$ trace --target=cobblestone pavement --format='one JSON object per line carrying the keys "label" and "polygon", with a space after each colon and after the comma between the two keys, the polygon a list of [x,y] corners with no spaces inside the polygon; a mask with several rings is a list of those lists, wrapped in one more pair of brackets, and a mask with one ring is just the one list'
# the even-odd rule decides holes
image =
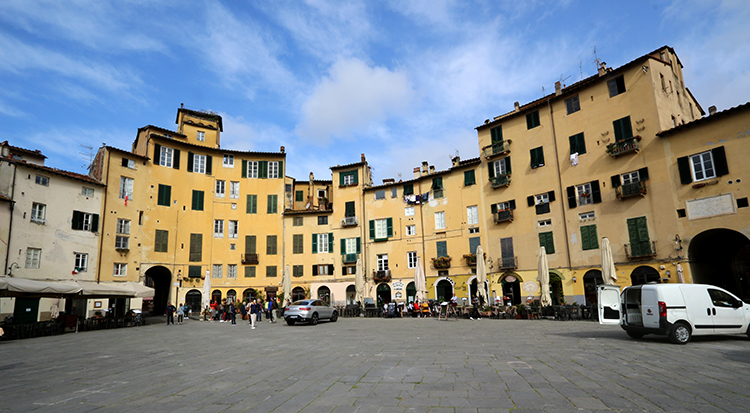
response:
{"label": "cobblestone pavement", "polygon": [[515,320],[341,319],[335,323],[322,323],[316,326],[261,323],[254,331],[244,321],[236,325],[193,321],[177,326],[153,325],[134,328],[89,332],[0,343],[0,411],[84,412],[88,411],[131,412],[346,412],[567,412],[618,411],[681,412],[748,411],[750,407],[750,342],[747,337],[699,338],[684,346],[670,344],[665,337],[647,336],[642,340],[632,340],[618,327],[605,327],[592,322],[520,321]]}

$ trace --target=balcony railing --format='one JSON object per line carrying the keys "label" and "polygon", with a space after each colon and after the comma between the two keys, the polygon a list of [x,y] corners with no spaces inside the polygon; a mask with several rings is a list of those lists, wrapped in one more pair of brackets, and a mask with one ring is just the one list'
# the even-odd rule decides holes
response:
{"label": "balcony railing", "polygon": [[548,202],[543,202],[545,203],[536,204],[535,209],[536,207],[536,214],[538,215],[548,213],[550,212],[550,207]]}
{"label": "balcony railing", "polygon": [[516,256],[513,256],[509,257],[503,257],[497,261],[499,261],[500,270],[510,270],[517,269],[518,267],[517,262],[517,258]]}
{"label": "balcony railing", "polygon": [[256,254],[242,254],[242,264],[258,264],[259,262],[259,256],[256,252]]}
{"label": "balcony railing", "polygon": [[349,253],[351,254],[342,254],[342,259],[343,263],[347,264],[352,263],[356,263],[356,262],[358,258],[358,254],[354,253]]}
{"label": "balcony railing", "polygon": [[388,282],[391,280],[390,271],[388,270],[374,270],[373,273],[373,281],[376,282]]}
{"label": "balcony railing", "polygon": [[615,158],[622,155],[633,152],[637,153],[640,148],[639,142],[641,138],[638,136],[612,143],[607,146],[607,151],[609,155]]}
{"label": "balcony railing", "polygon": [[507,186],[510,184],[511,180],[511,174],[503,174],[489,179],[491,184],[492,189]]}
{"label": "balcony railing", "polygon": [[511,141],[506,139],[505,141],[497,142],[482,148],[482,152],[484,156],[488,159],[493,157],[497,155],[506,154],[510,152],[510,147]]}
{"label": "balcony railing", "polygon": [[350,216],[348,217],[342,218],[341,223],[342,227],[358,226],[358,218],[355,216]]}
{"label": "balcony railing", "polygon": [[643,242],[633,243],[629,244],[625,244],[625,250],[627,259],[631,260],[647,258],[651,257],[656,256],[655,241],[645,241]]}
{"label": "balcony railing", "polygon": [[623,200],[621,199],[637,196],[645,196],[647,192],[645,181],[640,181],[638,182],[630,183],[621,185],[620,187],[616,188],[616,195],[618,199]]}
{"label": "balcony railing", "polygon": [[497,223],[508,222],[512,222],[514,218],[513,210],[507,209],[509,210],[503,210],[497,211],[495,215],[494,216],[494,222]]}

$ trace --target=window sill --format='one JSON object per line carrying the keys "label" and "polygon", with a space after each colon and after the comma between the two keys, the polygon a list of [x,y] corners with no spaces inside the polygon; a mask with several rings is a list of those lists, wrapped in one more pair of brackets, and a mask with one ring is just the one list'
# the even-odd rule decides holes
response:
{"label": "window sill", "polygon": [[373,242],[383,242],[388,241],[388,238],[377,238],[373,239]]}

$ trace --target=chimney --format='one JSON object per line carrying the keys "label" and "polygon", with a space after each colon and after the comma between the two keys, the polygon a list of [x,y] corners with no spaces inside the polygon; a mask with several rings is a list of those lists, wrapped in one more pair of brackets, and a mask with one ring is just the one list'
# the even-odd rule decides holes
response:
{"label": "chimney", "polygon": [[383,184],[388,184],[395,183],[395,179],[393,178],[385,178],[387,179],[383,179]]}
{"label": "chimney", "polygon": [[435,172],[435,168],[434,165],[430,165],[429,168],[429,173],[432,174]]}
{"label": "chimney", "polygon": [[427,161],[423,161],[422,164],[422,174],[423,176],[427,174],[428,172],[428,163]]}
{"label": "chimney", "polygon": [[561,83],[562,82],[558,81],[556,82],[555,83],[555,95],[558,96],[561,94]]}
{"label": "chimney", "polygon": [[460,156],[454,156],[456,157],[452,158],[452,165],[454,168],[459,166],[460,162]]}
{"label": "chimney", "polygon": [[516,112],[520,111],[520,105],[518,101],[517,101],[515,102],[514,103],[514,111]]}
{"label": "chimney", "polygon": [[181,103],[181,104],[180,108],[183,109],[184,107],[184,103]]}
{"label": "chimney", "polygon": [[606,64],[606,62],[602,62],[601,61],[600,66],[598,69],[598,74],[599,76],[603,76],[608,72]]}
{"label": "chimney", "polygon": [[414,178],[419,178],[421,174],[420,172],[420,168],[419,167],[415,167],[413,170]]}
{"label": "chimney", "polygon": [[283,146],[280,147],[280,152],[283,153],[285,152],[285,147]]}
{"label": "chimney", "polygon": [[361,155],[361,162],[366,162],[365,155],[363,152]]}
{"label": "chimney", "polygon": [[713,105],[708,108],[709,116],[716,114],[717,110],[716,106],[714,105]]}

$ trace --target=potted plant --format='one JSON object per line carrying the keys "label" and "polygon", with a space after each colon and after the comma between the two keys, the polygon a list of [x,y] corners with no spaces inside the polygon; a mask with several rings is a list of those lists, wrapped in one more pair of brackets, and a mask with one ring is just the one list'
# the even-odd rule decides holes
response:
{"label": "potted plant", "polygon": [[466,259],[467,265],[473,266],[476,265],[477,259],[475,254],[468,253],[470,254],[465,254],[464,253],[463,258]]}
{"label": "potted plant", "polygon": [[525,318],[526,314],[526,309],[524,304],[520,303],[516,305],[517,312],[516,313],[516,319],[520,319]]}
{"label": "potted plant", "polygon": [[443,256],[445,257],[433,258],[432,257],[433,266],[436,268],[441,269],[450,268],[450,263],[452,258],[448,256]]}

